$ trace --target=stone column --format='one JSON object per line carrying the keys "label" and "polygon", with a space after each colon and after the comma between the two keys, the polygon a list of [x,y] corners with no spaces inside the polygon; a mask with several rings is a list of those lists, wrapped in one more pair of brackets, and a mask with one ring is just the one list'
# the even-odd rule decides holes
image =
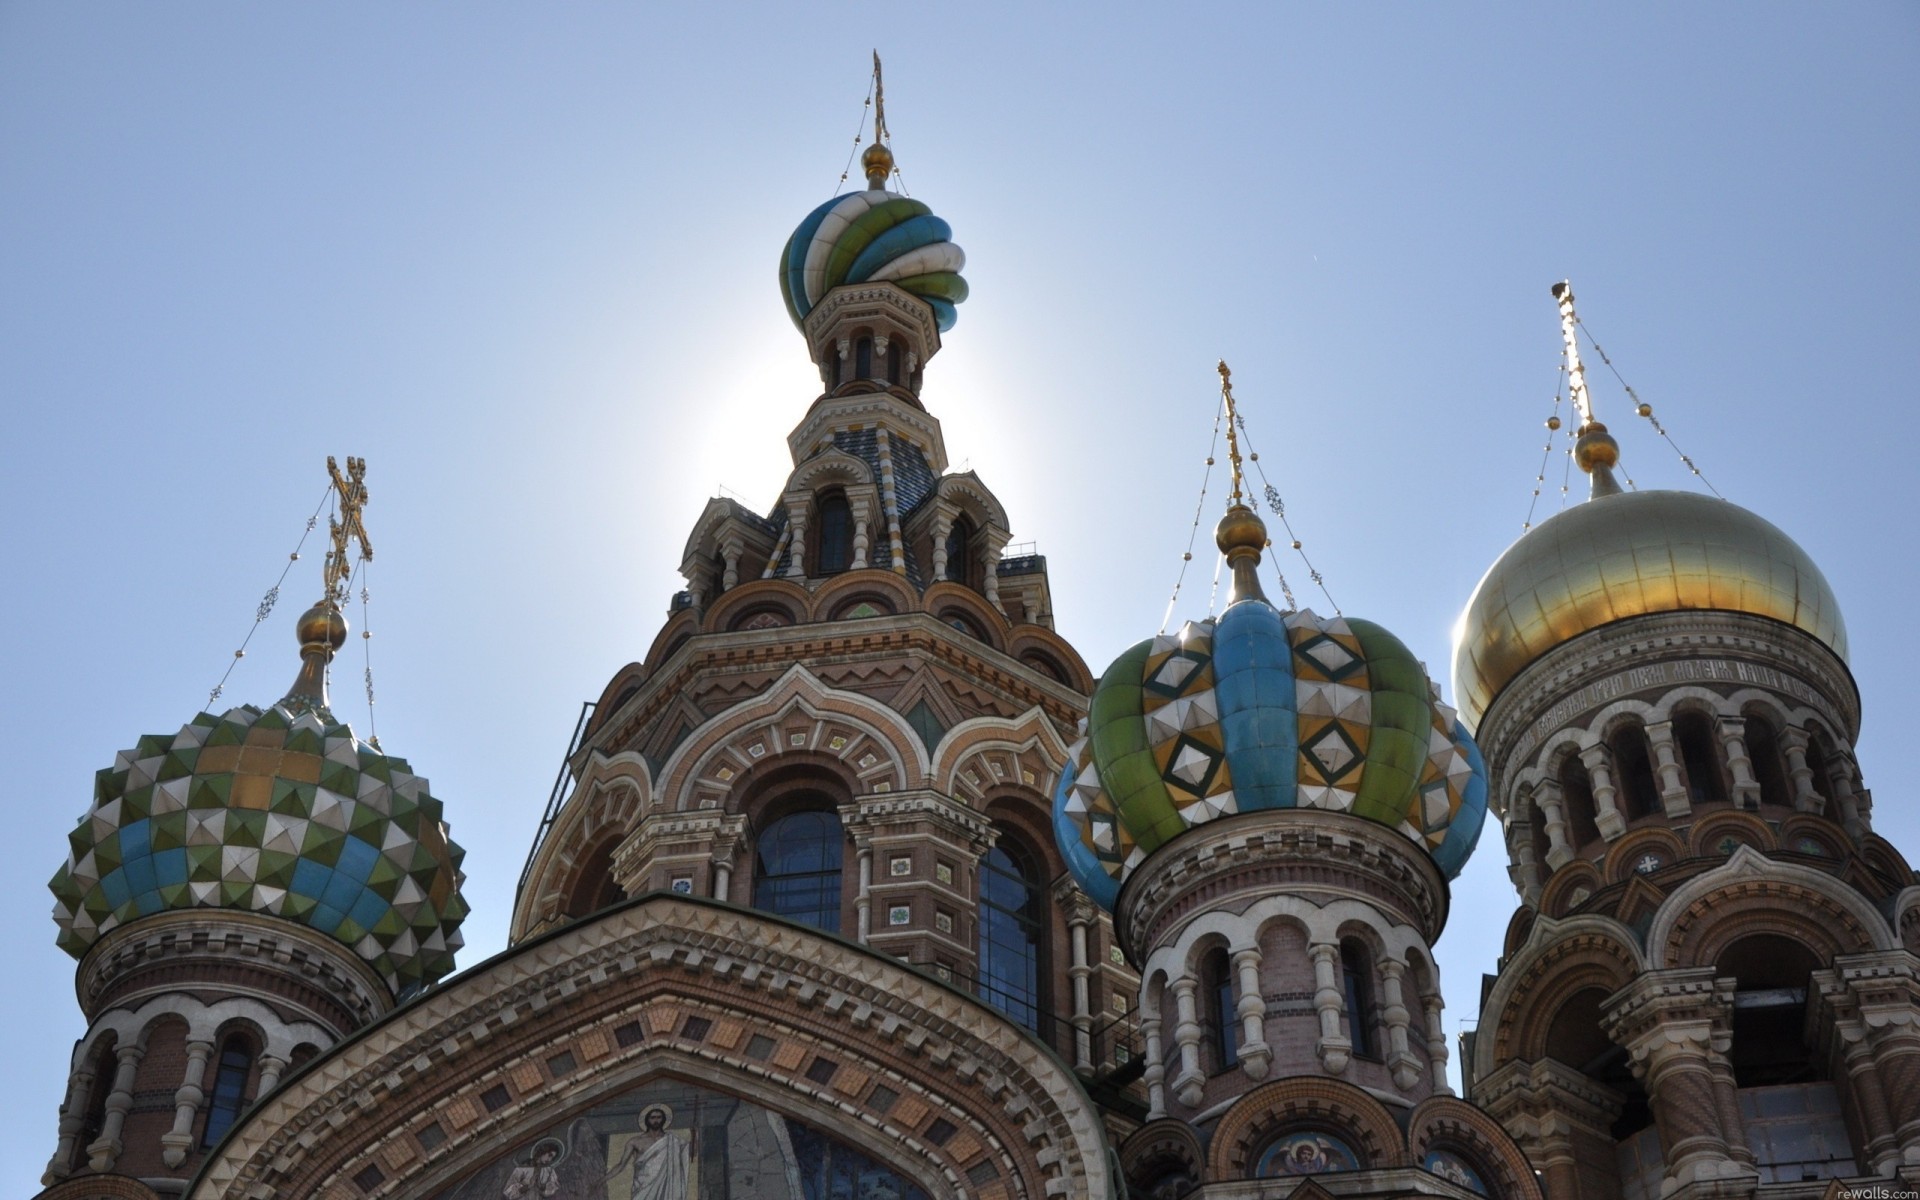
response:
{"label": "stone column", "polygon": [[712,864],[713,876],[712,896],[716,899],[724,901],[730,900],[731,864],[724,860],[717,860]]}
{"label": "stone column", "polygon": [[882,333],[873,336],[873,380],[885,383],[887,377],[887,361],[891,345],[890,338]]}
{"label": "stone column", "polygon": [[213,1047],[212,1043],[198,1040],[188,1042],[186,1047],[188,1059],[183,1079],[174,1095],[175,1115],[171,1130],[161,1136],[164,1163],[170,1167],[179,1167],[194,1144],[192,1129],[194,1117],[206,1097],[202,1084]]}
{"label": "stone column", "polygon": [[90,1167],[96,1171],[110,1171],[123,1148],[120,1137],[126,1116],[132,1105],[132,1092],[138,1064],[145,1053],[141,1046],[129,1045],[118,1048],[116,1070],[111,1090],[105,1102],[105,1116],[100,1136],[87,1147]]}
{"label": "stone column", "polygon": [[721,582],[722,591],[730,590],[739,584],[739,562],[744,552],[744,543],[736,538],[730,538],[722,543],[721,550],[723,558],[723,572]]}
{"label": "stone column", "polygon": [[1691,803],[1680,766],[1672,721],[1662,721],[1646,725],[1645,730],[1654,755],[1656,772],[1663,806],[1669,817],[1680,817],[1691,813]]}
{"label": "stone column", "polygon": [[983,591],[987,601],[996,611],[1000,610],[998,567],[1010,535],[1005,532],[996,530],[985,530],[982,539],[982,552]]}
{"label": "stone column", "polygon": [[1091,1035],[1092,1023],[1090,980],[1093,970],[1088,955],[1088,929],[1096,920],[1092,904],[1079,889],[1069,885],[1055,890],[1055,900],[1065,913],[1070,937],[1071,964],[1069,968],[1073,1006],[1071,1020],[1074,1030],[1074,1064],[1077,1071],[1090,1072],[1094,1069]]}
{"label": "stone column", "polygon": [[787,507],[788,515],[787,541],[791,551],[785,576],[798,580],[804,579],[807,573],[806,554],[807,546],[806,529],[811,497],[797,500],[791,497]]}
{"label": "stone column", "polygon": [[[1847,1076],[1851,1112],[1856,1115],[1861,1127],[1857,1132],[1865,1153],[1864,1167],[1872,1173],[1884,1177],[1893,1177],[1901,1162],[1901,1151],[1891,1123],[1890,1112],[1865,1024],[1851,1019],[1836,1022],[1835,1027]],[[1816,979],[1827,972],[1815,972]]]}
{"label": "stone column", "polygon": [[95,1073],[84,1063],[71,1073],[65,1101],[60,1110],[57,1148],[42,1179],[43,1185],[50,1185],[73,1171],[73,1157],[77,1142],[84,1129],[87,1102],[95,1079]]}
{"label": "stone column", "polygon": [[868,556],[870,545],[871,504],[865,494],[857,494],[849,500],[854,524],[850,570],[866,569],[869,565]]}
{"label": "stone column", "polygon": [[1743,1164],[1753,1165],[1756,1159],[1747,1143],[1738,1100],[1738,1086],[1729,1055],[1732,1044],[1731,1020],[1734,997],[1738,984],[1737,978],[1715,979],[1708,1060],[1713,1077],[1716,1103],[1722,1133],[1728,1145],[1730,1157]]}
{"label": "stone column", "polygon": [[255,1099],[264,1096],[276,1086],[288,1066],[286,1061],[270,1054],[261,1056],[260,1065],[260,1076]]}
{"label": "stone column", "polygon": [[936,581],[946,579],[949,564],[947,543],[952,530],[952,524],[956,511],[951,505],[945,502],[936,502],[931,530],[932,542],[932,578]]}
{"label": "stone column", "polygon": [[1920,973],[1915,970],[1912,955],[1898,950],[1838,958],[1834,968],[1843,989],[1840,1018],[1860,1025],[1870,1052],[1903,1169],[1920,1168],[1920,1025],[1912,1015],[1920,1009]]}
{"label": "stone column", "polygon": [[1256,945],[1233,951],[1231,958],[1237,981],[1235,1015],[1242,1022],[1238,1055],[1240,1068],[1249,1079],[1257,1081],[1266,1078],[1273,1052],[1264,1035],[1265,1001],[1261,993],[1259,973],[1261,953]]}
{"label": "stone column", "polygon": [[862,838],[857,843],[857,893],[856,897],[857,929],[857,940],[863,945],[869,943],[871,934],[871,894],[873,850],[869,840]]}
{"label": "stone column", "polygon": [[1411,1015],[1405,1004],[1404,991],[1405,963],[1383,955],[1377,963],[1381,978],[1381,994],[1388,1035],[1387,1063],[1395,1083],[1403,1091],[1410,1090],[1419,1080],[1422,1064],[1417,1056],[1411,1053],[1409,1039]]}
{"label": "stone column", "polygon": [[1851,754],[1845,750],[1837,750],[1829,757],[1827,765],[1830,788],[1842,818],[1843,825],[1849,836],[1859,839],[1871,832],[1864,818],[1858,796],[1853,786],[1856,764]]}
{"label": "stone column", "polygon": [[1532,839],[1531,822],[1524,818],[1509,821],[1506,827],[1509,862],[1508,873],[1526,906],[1537,908],[1543,891],[1542,871],[1535,859]]}
{"label": "stone column", "polygon": [[1453,1095],[1448,1079],[1447,1070],[1450,1054],[1444,1030],[1444,999],[1438,985],[1438,967],[1430,968],[1418,991],[1424,1019],[1428,1055],[1432,1068],[1433,1094]]}
{"label": "stone column", "polygon": [[1205,1076],[1200,1059],[1201,1029],[1198,1018],[1196,997],[1198,982],[1193,976],[1183,976],[1172,983],[1176,1001],[1176,1016],[1175,1039],[1181,1058],[1180,1071],[1174,1082],[1175,1097],[1188,1108],[1197,1108],[1203,1099]]}
{"label": "stone column", "polygon": [[1813,786],[1813,771],[1807,759],[1808,735],[1805,730],[1790,726],[1781,732],[1780,741],[1786,757],[1793,791],[1793,802],[1796,811],[1820,813],[1824,811],[1825,801]]}
{"label": "stone column", "polygon": [[1162,1023],[1156,1010],[1149,1015],[1145,1002],[1145,986],[1143,986],[1141,1029],[1146,1058],[1143,1077],[1148,1093],[1148,1119],[1153,1120],[1166,1116],[1164,1048],[1162,1042]]}
{"label": "stone column", "polygon": [[1732,781],[1732,798],[1738,808],[1757,809],[1760,804],[1760,786],[1754,774],[1744,737],[1745,719],[1741,717],[1720,716],[1716,721],[1716,728]]}
{"label": "stone column", "polygon": [[1574,850],[1569,844],[1564,802],[1560,784],[1555,780],[1543,780],[1535,786],[1532,795],[1535,808],[1539,813],[1549,840],[1549,847],[1546,857],[1549,869],[1558,870],[1574,857]]}
{"label": "stone column", "polygon": [[1581,751],[1580,757],[1589,774],[1596,807],[1596,824],[1604,839],[1610,842],[1618,838],[1625,831],[1626,821],[1617,806],[1617,790],[1613,777],[1610,755],[1605,745],[1596,745]]}
{"label": "stone column", "polygon": [[1352,1041],[1340,1032],[1340,1018],[1344,1004],[1343,994],[1339,986],[1340,953],[1337,944],[1319,943],[1309,947],[1314,966],[1316,987],[1314,1002],[1320,1024],[1320,1035],[1316,1043],[1316,1051],[1324,1067],[1332,1074],[1342,1074],[1350,1063]]}
{"label": "stone column", "polygon": [[1755,1178],[1755,1169],[1734,1159],[1724,1127],[1724,1116],[1717,1092],[1712,1033],[1722,1005],[1711,967],[1647,971],[1607,1001],[1602,1024],[1611,1038],[1629,1051],[1631,1069],[1645,1086],[1659,1131],[1667,1168],[1667,1191],[1706,1180]]}

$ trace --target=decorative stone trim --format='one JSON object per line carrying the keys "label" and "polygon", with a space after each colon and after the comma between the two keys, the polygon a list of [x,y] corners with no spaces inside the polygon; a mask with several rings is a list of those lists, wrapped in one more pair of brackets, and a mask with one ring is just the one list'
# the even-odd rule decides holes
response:
{"label": "decorative stone trim", "polygon": [[[293,922],[237,910],[196,909],[153,914],[109,932],[82,959],[75,981],[82,1008],[91,1020],[110,1007],[137,1007],[147,999],[179,991],[182,970],[234,992],[254,995],[263,1001],[344,1034],[372,1020],[393,1006],[385,984],[350,948]],[[156,970],[166,977],[142,982]]]}
{"label": "decorative stone trim", "polygon": [[1116,907],[1115,929],[1136,961],[1198,910],[1215,907],[1224,893],[1245,892],[1250,897],[1280,892],[1323,903],[1328,899],[1364,896],[1385,915],[1413,925],[1430,944],[1444,927],[1448,902],[1447,884],[1429,857],[1409,839],[1374,822],[1340,813],[1297,808],[1248,813],[1194,827],[1154,854],[1127,879]]}
{"label": "decorative stone trim", "polygon": [[1264,1084],[1241,1097],[1220,1120],[1212,1134],[1208,1168],[1210,1182],[1248,1178],[1255,1164],[1253,1159],[1266,1141],[1292,1123],[1311,1124],[1340,1132],[1360,1157],[1363,1171],[1406,1166],[1407,1147],[1398,1125],[1382,1103],[1357,1086],[1340,1081],[1300,1075]]}
{"label": "decorative stone trim", "polygon": [[[199,1199],[329,1200],[360,1195],[343,1182],[376,1160],[389,1180],[375,1195],[414,1197],[455,1179],[499,1152],[509,1135],[538,1129],[585,1104],[663,1073],[690,1075],[877,1148],[942,1194],[956,1194],[980,1154],[991,1157],[1014,1195],[1109,1197],[1114,1191],[1104,1133],[1090,1101],[1066,1066],[992,1009],[880,955],[765,915],[684,897],[652,894],[516,948],[403,1008],[293,1077],[245,1117],[201,1170],[189,1194]],[[924,1145],[910,1126],[911,1106],[891,1117],[791,1078],[813,1046],[828,1047],[844,1062],[908,1096],[931,1064],[942,1080],[941,1096],[917,1094],[965,1129],[942,1147]],[[391,1121],[394,1111],[441,1114],[445,1141],[429,1152]],[[749,1056],[743,1009],[795,1049],[762,1061]],[[565,1044],[598,1082],[548,1080],[538,1065]],[[505,1080],[511,1100],[488,1114],[476,1096]],[[712,1023],[700,1039],[683,1037],[685,1015],[698,1010]],[[609,1030],[639,1018],[643,1034],[623,1048]]]}
{"label": "decorative stone trim", "polygon": [[1428,1150],[1458,1146],[1471,1152],[1477,1164],[1495,1176],[1486,1180],[1492,1194],[1503,1200],[1543,1200],[1541,1189],[1530,1164],[1504,1128],[1487,1113],[1469,1103],[1451,1096],[1434,1096],[1416,1106],[1408,1122],[1408,1141],[1411,1161],[1417,1165],[1423,1163]]}

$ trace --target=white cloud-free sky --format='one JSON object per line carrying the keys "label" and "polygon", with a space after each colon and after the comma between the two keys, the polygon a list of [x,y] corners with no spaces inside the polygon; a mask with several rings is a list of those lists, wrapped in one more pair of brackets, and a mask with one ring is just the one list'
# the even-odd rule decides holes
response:
{"label": "white cloud-free sky", "polygon": [[[13,866],[1,895],[0,1070],[10,1085],[0,1191],[29,1195],[51,1150],[69,1046],[83,1030],[44,891],[99,769],[142,733],[174,730],[203,706],[323,489],[326,454],[367,458],[380,737],[430,777],[469,856],[469,964],[502,947],[512,889],[579,705],[646,647],[664,615],[689,523],[722,484],[764,510],[788,469],[784,437],[818,389],[774,286],[775,255],[797,220],[837,188],[877,44],[887,61],[889,123],[908,187],[954,225],[973,289],[924,392],[956,463],[977,469],[1051,563],[1058,626],[1096,669],[1159,624],[1191,519],[1225,356],[1267,469],[1341,606],[1396,630],[1445,680],[1451,624],[1481,573],[1521,529],[1561,350],[1549,284],[1571,276],[1588,326],[1722,493],[1778,523],[1821,563],[1844,604],[1867,718],[1861,756],[1881,832],[1920,852],[1920,822],[1901,783],[1906,689],[1916,676],[1912,391],[1920,14],[1912,5],[1456,6],[313,4],[65,5],[0,5],[0,388],[8,413],[0,695]],[[1442,952],[1450,1034],[1470,1019],[1514,902],[1496,833],[1458,883]],[[318,589],[313,543],[222,702],[272,702],[295,674],[291,620]],[[1642,486],[1695,486],[1596,362],[1595,394]],[[365,728],[355,641],[335,688],[340,714]],[[1207,570],[1194,571],[1181,615],[1205,614]]]}

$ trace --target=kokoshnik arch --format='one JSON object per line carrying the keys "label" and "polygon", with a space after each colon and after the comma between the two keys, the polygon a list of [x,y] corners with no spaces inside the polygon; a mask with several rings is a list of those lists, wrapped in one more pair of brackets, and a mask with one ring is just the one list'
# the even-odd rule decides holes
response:
{"label": "kokoshnik arch", "polygon": [[[964,255],[929,205],[897,193],[876,58],[875,137],[862,158],[866,186],[813,208],[778,253],[777,281],[822,382],[787,439],[794,465],[770,512],[715,498],[686,539],[680,592],[645,657],[616,671],[568,748],[566,788],[544,812],[516,899],[509,950],[457,974],[462,856],[423,777],[332,715],[326,667],[343,644],[353,544],[370,557],[363,462],[341,474],[322,599],[296,623],[302,669],[283,700],[195,716],[177,733],[145,737],[104,771],[52,887],[85,1013],[42,1197],[505,1200],[1354,1196],[1572,1200],[1819,1195],[1836,1180],[1920,1180],[1920,889],[1901,854],[1871,832],[1872,802],[1851,751],[1860,716],[1837,602],[1808,556],[1762,518],[1706,495],[1620,490],[1616,445],[1586,396],[1571,289],[1557,288],[1591,499],[1527,532],[1486,574],[1458,626],[1452,709],[1402,642],[1378,624],[1273,605],[1258,580],[1268,532],[1243,493],[1234,394],[1221,366],[1234,492],[1216,535],[1234,581],[1219,615],[1138,642],[1096,678],[1056,629],[1044,557],[1008,554],[1010,517],[977,473],[950,471],[940,423],[920,402],[923,376],[967,298]],[[1499,820],[1520,904],[1462,1065],[1469,1095],[1451,1094],[1435,943],[1489,810]]]}

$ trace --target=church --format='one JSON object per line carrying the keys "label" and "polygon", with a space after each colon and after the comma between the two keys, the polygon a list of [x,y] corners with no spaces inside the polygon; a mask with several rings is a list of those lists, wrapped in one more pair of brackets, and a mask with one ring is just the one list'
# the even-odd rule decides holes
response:
{"label": "church", "polygon": [[[1218,616],[1147,635],[1108,664],[1090,664],[1057,632],[1045,558],[1011,551],[1010,517],[979,472],[955,470],[921,386],[969,294],[952,227],[902,192],[878,108],[864,186],[809,211],[778,251],[776,282],[820,383],[786,440],[793,465],[770,512],[715,498],[687,532],[679,591],[643,660],[617,668],[582,719],[521,877],[506,951],[456,968],[465,906],[457,797],[444,806],[415,766],[335,718],[327,691],[356,557],[370,555],[365,462],[331,463],[335,507],[320,599],[297,621],[289,691],[135,739],[102,770],[50,888],[85,1019],[63,1097],[50,1096],[44,1200],[936,1200],[1410,1197],[1576,1200],[1877,1195],[1868,1186],[1920,1186],[1920,886],[1900,851],[1873,832],[1873,799],[1852,749],[1862,718],[1840,605],[1815,562],[1762,516],[1703,493],[1623,488],[1619,447],[1587,395],[1572,288],[1557,286],[1574,424],[1566,431],[1589,498],[1526,531],[1461,598],[1449,704],[1400,638],[1364,618],[1303,608],[1261,568],[1275,542],[1247,468],[1229,371],[1220,367],[1230,493],[1214,533],[1231,582]],[[1474,852],[1506,856],[1515,898],[1498,975],[1443,983],[1431,949],[1447,927],[1450,882]],[[1457,1047],[1442,1032],[1448,992],[1478,1025]]]}

